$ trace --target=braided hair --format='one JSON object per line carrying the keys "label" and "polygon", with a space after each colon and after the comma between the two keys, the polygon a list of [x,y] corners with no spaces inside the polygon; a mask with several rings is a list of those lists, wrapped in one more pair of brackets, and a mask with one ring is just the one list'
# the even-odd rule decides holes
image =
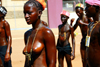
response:
{"label": "braided hair", "polygon": [[30,0],[26,2],[25,5],[28,4],[32,4],[30,5],[34,6],[39,10],[43,11],[43,7],[42,6],[38,1],[34,0]]}

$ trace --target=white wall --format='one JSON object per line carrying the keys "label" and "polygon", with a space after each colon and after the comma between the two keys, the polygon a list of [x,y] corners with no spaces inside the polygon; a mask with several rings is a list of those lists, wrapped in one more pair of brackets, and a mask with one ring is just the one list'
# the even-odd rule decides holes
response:
{"label": "white wall", "polygon": [[2,6],[4,6],[8,9],[6,10],[13,11],[14,9],[17,10],[23,10],[23,6],[26,1],[16,1],[6,0],[2,0]]}

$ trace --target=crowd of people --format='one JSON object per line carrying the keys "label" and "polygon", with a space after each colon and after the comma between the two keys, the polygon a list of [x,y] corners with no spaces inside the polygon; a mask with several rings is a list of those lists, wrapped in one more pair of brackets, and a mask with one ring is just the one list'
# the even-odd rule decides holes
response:
{"label": "crowd of people", "polygon": [[[87,0],[85,1],[86,5],[86,8],[83,7],[85,6],[81,3],[76,4],[75,9],[76,15],[77,13],[78,18],[74,26],[72,26],[74,19],[71,19],[70,25],[69,23],[68,25],[68,20],[70,16],[70,14],[68,11],[62,10],[61,14],[59,14],[61,17],[62,25],[61,23],[58,27],[59,33],[58,32],[57,46],[55,42],[55,37],[51,29],[50,29],[45,21],[41,20],[42,11],[45,9],[46,3],[45,4],[44,0],[28,0],[24,5],[23,11],[25,19],[28,25],[32,25],[32,28],[28,30],[24,33],[24,38],[25,46],[23,50],[23,54],[25,55],[25,63],[24,67],[56,67],[56,63],[57,59],[56,57],[58,56],[58,67],[64,67],[63,63],[64,61],[64,57],[66,58],[67,66],[68,67],[72,67],[73,65],[71,61],[75,59],[75,39],[74,32],[77,28],[79,26],[81,31],[82,37],[80,44],[80,50],[83,67],[100,67],[100,29],[100,8],[100,0]],[[5,17],[7,13],[6,7],[0,6],[0,67],[12,67],[11,60],[12,46],[11,48],[12,40],[12,39],[10,27],[9,23],[5,20]],[[72,48],[69,40],[71,34],[72,44]],[[84,14],[84,12],[85,10],[86,14]],[[57,55],[57,51],[58,51],[58,55]]]}

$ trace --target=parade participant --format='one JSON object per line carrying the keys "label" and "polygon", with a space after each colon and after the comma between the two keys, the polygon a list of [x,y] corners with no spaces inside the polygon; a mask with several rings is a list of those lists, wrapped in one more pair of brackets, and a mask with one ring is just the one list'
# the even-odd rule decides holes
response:
{"label": "parade participant", "polygon": [[93,18],[92,22],[89,18],[90,22],[90,23],[88,27],[90,27],[87,29],[89,29],[87,34],[88,34],[89,37],[90,35],[90,42],[89,40],[90,44],[88,45],[87,52],[87,56],[89,67],[100,67],[100,20],[99,22],[100,18],[100,0],[87,0],[85,1],[86,5],[86,10],[85,8],[87,17],[93,17]]}
{"label": "parade participant", "polygon": [[6,17],[7,12],[6,8],[2,6],[0,6],[0,56],[2,63],[4,67],[12,67],[11,62],[11,47],[12,39],[11,34],[10,27],[9,23],[5,20],[5,15]]}
{"label": "parade participant", "polygon": [[[77,5],[76,3],[75,11],[78,16],[78,18],[74,26],[73,27],[75,31],[78,26],[79,26],[81,31],[82,37],[81,41],[80,45],[81,43],[80,47],[81,57],[83,65],[83,67],[86,67],[87,63],[86,62],[86,50],[85,41],[87,33],[87,30],[88,26],[87,28],[88,24],[88,20],[84,13],[84,5],[80,3],[78,3]],[[71,24],[72,26],[72,23]]]}
{"label": "parade participant", "polygon": [[[72,67],[71,59],[72,60],[75,58],[75,42],[74,35],[74,31],[73,27],[70,27],[72,26],[68,24],[68,21],[70,13],[64,10],[61,12],[61,18],[62,24],[58,26],[59,31],[59,35],[57,43],[58,55],[59,67],[65,67],[63,66],[64,56],[66,58],[67,66],[68,67]],[[71,49],[69,41],[70,34],[71,35],[72,41],[72,49]],[[71,52],[72,50],[72,54]],[[71,57],[72,57],[73,58],[71,58]]]}
{"label": "parade participant", "polygon": [[23,52],[25,55],[26,56],[25,65],[24,67],[56,67],[56,51],[55,38],[53,33],[50,28],[43,24],[45,22],[41,20],[42,11],[43,11],[45,7],[43,7],[44,5],[43,3],[39,2],[39,0],[38,1],[34,0],[30,0],[28,1],[24,4],[24,12],[23,10],[25,18],[25,19],[28,25],[32,24],[30,25],[32,25],[32,29],[29,29],[29,30],[25,32],[24,37],[25,45],[26,45],[23,51]]}

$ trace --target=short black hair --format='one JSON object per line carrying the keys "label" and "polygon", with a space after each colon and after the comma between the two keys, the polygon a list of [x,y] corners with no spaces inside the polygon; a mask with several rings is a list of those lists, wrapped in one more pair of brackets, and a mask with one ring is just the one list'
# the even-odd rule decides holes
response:
{"label": "short black hair", "polygon": [[81,8],[81,10],[85,10],[81,7],[77,6],[76,8],[75,6],[75,10],[79,8]]}
{"label": "short black hair", "polygon": [[32,6],[35,6],[37,8],[39,8],[37,9],[43,11],[43,7],[42,6],[38,1],[34,0],[30,0],[26,2],[25,5],[28,4],[32,4]]}

